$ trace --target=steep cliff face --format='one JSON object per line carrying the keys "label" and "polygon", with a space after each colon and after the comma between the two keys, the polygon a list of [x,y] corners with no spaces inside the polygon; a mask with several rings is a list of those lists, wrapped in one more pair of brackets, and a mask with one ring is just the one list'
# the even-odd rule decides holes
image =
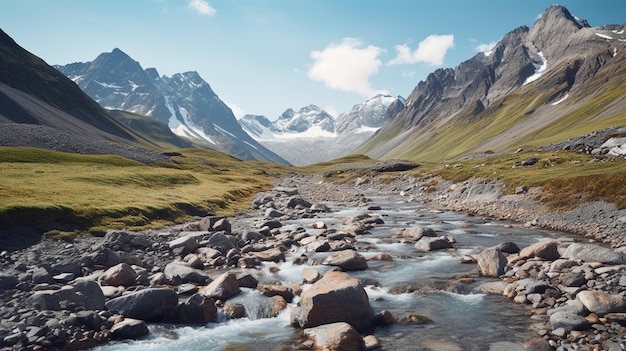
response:
{"label": "steep cliff face", "polygon": [[[501,151],[527,144],[533,145],[550,136],[554,139],[569,137],[575,131],[589,132],[598,127],[587,122],[591,120],[611,120],[610,124],[626,123],[624,94],[616,94],[614,87],[624,90],[617,82],[624,81],[624,56],[626,49],[624,26],[613,25],[592,28],[584,21],[572,16],[566,8],[552,4],[531,27],[521,26],[504,35],[491,51],[478,54],[454,68],[437,69],[417,85],[407,100],[404,108],[391,115],[374,138],[361,151],[376,157],[398,157],[439,160],[484,151]],[[550,135],[538,133],[550,127],[555,128]],[[569,118],[568,127],[562,122]],[[583,117],[591,108],[592,114]],[[446,148],[452,142],[455,147]],[[448,138],[440,137],[447,132]]]}

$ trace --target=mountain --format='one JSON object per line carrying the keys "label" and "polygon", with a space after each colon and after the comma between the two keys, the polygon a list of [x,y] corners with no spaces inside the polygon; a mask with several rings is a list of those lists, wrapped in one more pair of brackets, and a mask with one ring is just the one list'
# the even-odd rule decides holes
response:
{"label": "mountain", "polygon": [[77,134],[88,135],[94,138],[123,142],[129,142],[134,140],[127,130],[114,119],[109,116],[106,111],[85,94],[70,80],[42,60],[21,47],[8,35],[0,29],[0,123],[12,123],[37,124]]}
{"label": "mountain", "polygon": [[20,46],[4,32],[0,29],[0,146],[20,146],[41,148],[74,153],[103,154],[112,154],[132,159],[144,163],[164,161],[168,158],[157,151],[146,148],[159,143],[158,138],[148,133],[140,135],[121,123],[87,95],[73,82],[42,60]]}
{"label": "mountain", "polygon": [[258,159],[287,164],[287,161],[261,145],[244,132],[231,110],[217,95],[207,82],[203,80],[196,71],[175,74],[170,77],[160,76],[155,68],[143,69],[139,63],[117,48],[110,52],[101,54],[91,62],[79,62],[55,67],[72,80],[86,93],[105,108],[128,111],[140,115],[147,115],[167,125],[176,134],[192,141],[195,145],[216,149],[242,159]]}
{"label": "mountain", "polygon": [[272,122],[267,117],[258,115],[247,115],[238,121],[245,131],[262,144],[283,157],[295,165],[305,165],[337,158],[349,154],[364,143],[383,123],[389,106],[395,103],[403,106],[404,99],[400,97],[393,97],[385,95],[378,95],[361,104],[355,105],[349,112],[342,114],[335,120],[329,113],[314,105],[310,105],[299,110],[288,109]]}
{"label": "mountain", "polygon": [[417,85],[407,99],[405,107],[390,115],[376,135],[359,151],[378,158],[405,158],[423,161],[440,161],[481,153],[501,152],[522,147],[532,147],[560,141],[597,130],[626,123],[626,66],[624,25],[607,25],[593,28],[585,21],[571,15],[565,7],[552,4],[531,27],[521,26],[504,35],[491,51],[478,54],[454,68],[438,69]]}
{"label": "mountain", "polygon": [[392,97],[392,96],[380,94],[360,104],[354,105],[351,110],[338,116],[336,132],[339,134],[364,128],[370,128],[377,129],[381,127],[387,114],[388,107],[397,100],[402,104],[406,101],[401,97]]}

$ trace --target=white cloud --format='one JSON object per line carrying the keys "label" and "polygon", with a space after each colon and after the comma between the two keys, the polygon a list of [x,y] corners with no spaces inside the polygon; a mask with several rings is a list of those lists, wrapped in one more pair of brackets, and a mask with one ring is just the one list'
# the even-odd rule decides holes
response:
{"label": "white cloud", "polygon": [[497,43],[496,41],[485,44],[481,44],[475,47],[475,50],[479,52],[486,52],[490,51],[494,48]]}
{"label": "white cloud", "polygon": [[388,65],[407,64],[413,64],[421,62],[436,66],[443,64],[443,60],[447,51],[454,46],[454,35],[430,35],[418,44],[418,48],[412,51],[407,44],[397,45],[395,47],[397,53],[396,57],[387,63]]}
{"label": "white cloud", "polygon": [[382,61],[378,58],[385,50],[371,45],[366,47],[359,39],[353,38],[345,38],[339,43],[331,43],[327,47],[320,51],[315,50],[310,53],[314,61],[308,72],[308,77],[313,80],[323,82],[328,88],[350,92],[354,92],[368,98],[380,93],[387,93],[384,91],[377,91],[372,88],[369,80],[371,76],[377,74]]}
{"label": "white cloud", "polygon": [[217,10],[209,5],[207,1],[201,0],[191,0],[188,4],[187,8],[191,9],[197,12],[202,15],[211,16],[215,15],[215,14]]}

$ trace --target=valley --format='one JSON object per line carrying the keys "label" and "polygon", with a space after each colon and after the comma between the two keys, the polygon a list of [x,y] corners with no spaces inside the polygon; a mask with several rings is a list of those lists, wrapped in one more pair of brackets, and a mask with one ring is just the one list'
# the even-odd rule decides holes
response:
{"label": "valley", "polygon": [[161,76],[157,68],[145,68],[118,47],[91,60],[51,66],[0,31],[0,350],[125,350],[129,349],[292,350],[511,350],[516,351],[615,350],[626,349],[626,87],[626,24],[591,25],[557,4],[549,6],[530,26],[522,25],[504,34],[489,50],[479,52],[453,68],[436,68],[404,98],[379,91],[346,112],[332,112],[312,103],[300,108],[286,108],[280,116],[238,115],[195,70]]}

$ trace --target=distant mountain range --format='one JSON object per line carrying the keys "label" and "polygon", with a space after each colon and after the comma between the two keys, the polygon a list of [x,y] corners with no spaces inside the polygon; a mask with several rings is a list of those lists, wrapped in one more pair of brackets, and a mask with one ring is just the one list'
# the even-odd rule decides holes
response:
{"label": "distant mountain range", "polygon": [[197,146],[215,149],[245,160],[259,159],[280,163],[289,163],[284,159],[270,151],[258,143],[242,130],[230,108],[217,96],[208,83],[203,80],[196,71],[175,74],[171,77],[160,76],[155,68],[143,69],[140,64],[119,49],[115,49],[111,52],[101,54],[91,62],[75,63],[54,67],[72,80],[86,93],[102,106],[108,109],[122,110],[152,117],[168,126],[175,134],[190,140]]}
{"label": "distant mountain range", "polygon": [[405,107],[391,114],[379,131],[359,152],[378,158],[407,158],[418,160],[440,161],[479,154],[509,151],[522,147],[533,147],[561,141],[604,128],[626,124],[626,37],[624,25],[608,25],[592,27],[585,21],[571,15],[565,7],[552,4],[531,27],[519,27],[504,35],[491,51],[478,54],[454,68],[438,69],[417,85],[406,101]]}
{"label": "distant mountain range", "polygon": [[[593,27],[561,6],[552,4],[531,27],[521,26],[504,35],[491,51],[480,53],[453,68],[437,69],[415,87],[407,99],[380,95],[357,105],[336,118],[313,104],[297,111],[288,109],[274,121],[264,116],[249,115],[237,121],[230,109],[195,71],[161,77],[155,68],[146,69],[119,49],[100,55],[92,62],[70,64],[53,68],[15,43],[8,35],[0,30],[0,123],[3,131],[12,130],[12,144],[41,146],[62,150],[68,147],[53,135],[59,130],[64,138],[70,135],[101,143],[89,149],[109,153],[113,144],[162,149],[197,146],[216,149],[242,159],[257,159],[301,165],[327,160],[351,153],[362,153],[380,159],[396,158],[434,162],[511,151],[521,147],[531,148],[560,142],[602,129],[626,124],[626,24]],[[42,130],[48,134],[38,143],[32,142]],[[46,128],[9,128],[17,126],[39,125]],[[0,140],[0,146],[7,143],[5,138]]]}
{"label": "distant mountain range", "polygon": [[305,165],[328,160],[349,154],[355,150],[371,137],[375,131],[379,129],[383,123],[389,106],[393,103],[403,104],[404,98],[382,95],[378,95],[363,103],[355,105],[351,110],[338,116],[336,120],[327,112],[315,105],[310,105],[302,108],[296,112],[292,108],[288,109],[273,122],[264,116],[254,115],[247,115],[238,121],[245,131],[260,143],[283,157],[295,165]]}

